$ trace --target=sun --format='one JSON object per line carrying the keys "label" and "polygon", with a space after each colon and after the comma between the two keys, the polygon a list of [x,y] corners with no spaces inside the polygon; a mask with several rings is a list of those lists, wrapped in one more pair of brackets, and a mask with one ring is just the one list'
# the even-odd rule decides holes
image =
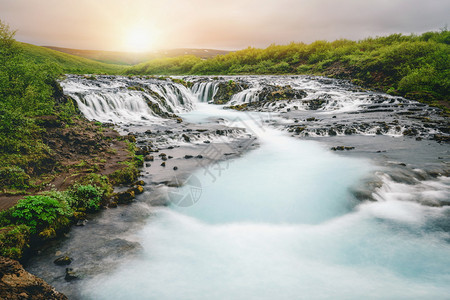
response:
{"label": "sun", "polygon": [[132,28],[127,34],[124,42],[126,47],[127,51],[134,52],[143,52],[148,51],[154,46],[155,38],[154,33],[150,30],[143,28]]}

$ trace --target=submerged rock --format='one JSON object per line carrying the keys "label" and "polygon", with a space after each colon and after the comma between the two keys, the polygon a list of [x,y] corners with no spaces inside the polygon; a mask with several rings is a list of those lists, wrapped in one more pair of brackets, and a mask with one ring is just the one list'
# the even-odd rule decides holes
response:
{"label": "submerged rock", "polygon": [[63,265],[67,265],[71,264],[72,260],[70,257],[66,256],[61,256],[54,260],[54,264],[62,266]]}
{"label": "submerged rock", "polygon": [[65,273],[65,279],[66,281],[70,281],[74,280],[79,279],[79,275],[77,275],[77,273],[71,268],[66,268]]}
{"label": "submerged rock", "polygon": [[118,203],[120,204],[124,204],[129,203],[135,198],[135,193],[133,189],[129,189],[129,190],[122,192],[116,194],[115,198],[116,198]]}
{"label": "submerged rock", "polygon": [[154,161],[154,156],[150,155],[146,155],[145,157],[144,155],[144,161]]}
{"label": "submerged rock", "polygon": [[352,150],[356,148],[352,146],[337,146],[335,147],[334,147],[329,148],[333,151],[337,151]]}
{"label": "submerged rock", "polygon": [[136,196],[137,195],[142,194],[144,192],[144,188],[140,185],[137,185],[137,186],[133,188],[133,190]]}

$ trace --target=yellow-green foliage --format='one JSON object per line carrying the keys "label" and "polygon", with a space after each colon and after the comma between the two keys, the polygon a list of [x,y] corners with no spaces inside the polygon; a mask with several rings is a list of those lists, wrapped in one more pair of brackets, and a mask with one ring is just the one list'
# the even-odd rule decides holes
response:
{"label": "yellow-green foliage", "polygon": [[0,167],[0,187],[3,187],[21,189],[27,188],[29,184],[30,176],[26,174],[24,170],[16,166],[12,166],[10,167]]}
{"label": "yellow-green foliage", "polygon": [[85,176],[79,180],[78,179],[78,184],[83,185],[90,185],[95,186],[101,195],[102,199],[105,200],[112,196],[113,192],[113,187],[110,181],[109,180],[108,176],[94,173],[90,173]]}
{"label": "yellow-green foliage", "polygon": [[39,66],[43,66],[49,64],[57,65],[61,69],[60,73],[65,74],[71,73],[72,74],[98,74],[102,73],[111,74],[118,74],[125,68],[122,66],[103,63],[80,57],[64,53],[46,48],[24,43],[17,43],[19,50],[21,50],[28,61]]}
{"label": "yellow-green foliage", "polygon": [[25,225],[19,225],[17,226],[11,226],[0,228],[0,255],[14,259],[20,259],[22,256],[24,251],[28,246],[29,239],[30,233],[29,227]]}
{"label": "yellow-green foliage", "polygon": [[110,177],[111,181],[115,184],[129,184],[135,181],[139,175],[139,171],[137,167],[134,163],[126,164],[126,167],[123,168],[116,171],[110,175]]}
{"label": "yellow-green foliage", "polygon": [[[333,42],[319,41],[310,44],[298,43],[293,43],[286,45],[272,45],[265,49],[249,48],[224,55],[220,55],[208,60],[203,60],[189,56],[153,60],[124,70],[128,74],[185,74],[202,75],[225,74],[315,74],[354,79],[361,84],[377,87],[394,94],[407,95],[421,99],[431,101],[435,99],[448,101],[450,96],[450,32],[445,29],[439,32],[428,32],[418,36],[395,34],[385,37],[369,38],[361,41],[339,40]],[[422,98],[425,94],[427,99]]]}
{"label": "yellow-green foliage", "polygon": [[117,73],[121,71],[122,67],[97,62],[45,48],[17,42],[14,39],[14,33],[7,24],[0,21],[0,176],[0,189],[21,190],[29,188],[29,177],[52,171],[55,161],[54,156],[48,146],[43,142],[41,134],[45,129],[40,122],[40,117],[47,115],[53,115],[63,125],[71,125],[77,110],[71,98],[63,98],[61,89],[56,81],[61,74],[68,73]]}
{"label": "yellow-green foliage", "polygon": [[176,57],[170,58],[158,58],[146,63],[139,64],[130,69],[125,72],[128,74],[168,74],[172,75],[179,74],[185,74],[190,73],[193,67],[203,60],[198,57],[191,55],[187,55],[185,56]]}

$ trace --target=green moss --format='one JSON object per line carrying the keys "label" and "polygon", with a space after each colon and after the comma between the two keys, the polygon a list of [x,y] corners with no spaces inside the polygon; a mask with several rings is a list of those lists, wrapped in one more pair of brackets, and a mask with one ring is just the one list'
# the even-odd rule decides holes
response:
{"label": "green moss", "polygon": [[111,197],[113,193],[113,186],[108,177],[108,176],[95,173],[90,173],[92,174],[88,174],[77,181],[78,185],[90,185],[94,186],[98,189],[102,196],[102,200],[106,200],[105,201]]}
{"label": "green moss", "polygon": [[187,88],[191,88],[194,85],[193,82],[182,80],[184,79],[170,78],[173,82],[181,84]]}
{"label": "green moss", "polygon": [[136,165],[132,164],[128,164],[123,168],[112,173],[109,177],[112,182],[117,185],[118,184],[129,184],[133,183],[137,179],[139,175],[139,171]]}
{"label": "green moss", "polygon": [[144,165],[144,156],[142,155],[135,155],[134,157],[134,161],[136,165],[136,166],[141,167]]}
{"label": "green moss", "polygon": [[131,86],[126,89],[131,90],[144,92],[145,91],[144,88],[143,88],[139,86]]}
{"label": "green moss", "polygon": [[16,260],[21,258],[24,252],[29,246],[30,230],[28,226],[24,225],[20,225],[16,226],[12,226],[0,228],[0,255],[11,258]]}
{"label": "green moss", "polygon": [[28,188],[30,180],[30,176],[21,168],[16,166],[12,166],[10,167],[4,167],[0,168],[0,188],[7,188],[24,189]]}

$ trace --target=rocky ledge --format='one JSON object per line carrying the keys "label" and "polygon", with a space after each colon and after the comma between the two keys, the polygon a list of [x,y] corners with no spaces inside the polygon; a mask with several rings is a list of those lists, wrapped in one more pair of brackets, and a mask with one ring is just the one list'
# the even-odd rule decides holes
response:
{"label": "rocky ledge", "polygon": [[62,299],[69,299],[63,294],[58,292],[51,286],[41,279],[25,271],[20,263],[14,260],[2,257],[0,257],[0,299],[7,299],[11,300],[20,299],[41,299],[45,300]]}

